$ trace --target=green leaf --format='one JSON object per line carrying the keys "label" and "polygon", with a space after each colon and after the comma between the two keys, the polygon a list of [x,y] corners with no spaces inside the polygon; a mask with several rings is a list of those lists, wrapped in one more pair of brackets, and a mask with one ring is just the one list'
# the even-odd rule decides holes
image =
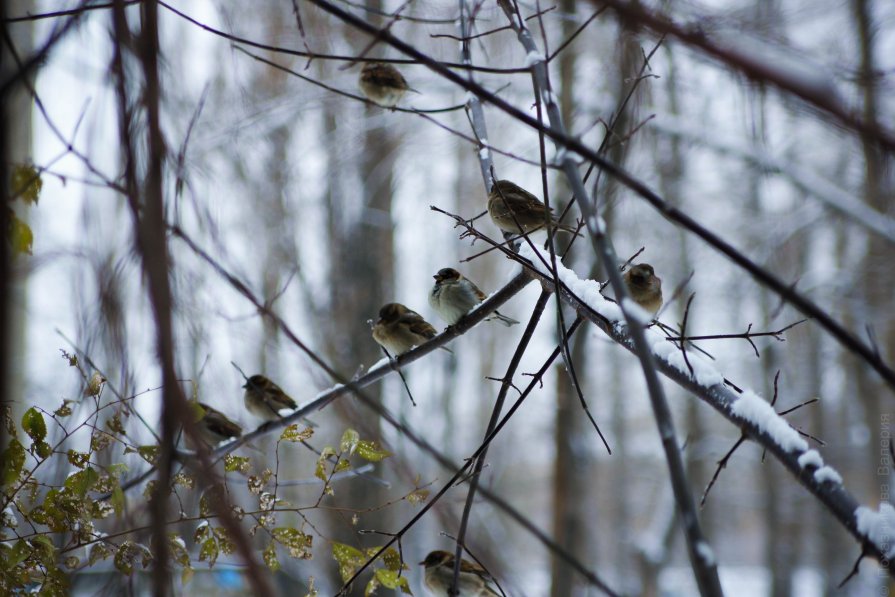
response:
{"label": "green leaf", "polygon": [[263,552],[262,556],[265,563],[271,571],[275,572],[280,569],[280,564],[276,552],[276,545],[274,541],[271,541],[267,547]]}
{"label": "green leaf", "polygon": [[89,463],[90,454],[85,453],[76,451],[72,449],[68,449],[67,455],[69,463],[78,468],[81,469],[85,468]]}
{"label": "green leaf", "polygon": [[92,545],[89,549],[88,560],[89,566],[93,566],[98,561],[107,559],[111,555],[111,551],[108,545],[103,542],[99,542]]}
{"label": "green leaf", "polygon": [[216,514],[226,503],[226,497],[222,485],[213,485],[206,490],[200,498],[200,516],[204,517]]}
{"label": "green leaf", "polygon": [[430,494],[430,489],[420,488],[415,490],[406,496],[407,501],[412,505],[417,505],[427,500]]}
{"label": "green leaf", "polygon": [[[101,451],[108,447],[113,439],[111,435],[105,432],[99,430],[95,430],[91,437],[90,452],[96,452]],[[131,448],[127,447],[124,452],[125,454],[133,452],[135,451]]]}
{"label": "green leaf", "polygon": [[247,474],[250,468],[250,460],[248,457],[238,456],[227,454],[224,459],[226,472],[238,472],[243,474]]}
{"label": "green leaf", "polygon": [[294,528],[286,527],[279,527],[273,529],[272,533],[273,537],[287,548],[291,557],[302,559],[310,559],[313,537]]}
{"label": "green leaf", "polygon": [[118,548],[114,556],[114,565],[119,571],[128,576],[132,574],[135,560],[137,553],[136,545],[131,541],[128,540],[123,542]]}
{"label": "green leaf", "polygon": [[326,472],[326,467],[327,461],[325,457],[321,455],[318,459],[316,464],[315,471],[315,477],[325,482],[329,479]]}
{"label": "green leaf", "polygon": [[214,527],[212,531],[218,542],[218,545],[221,552],[228,555],[232,554],[235,550],[235,545],[231,540],[229,535],[225,528],[221,527]]}
{"label": "green leaf", "polygon": [[346,453],[349,455],[353,454],[358,445],[360,438],[358,432],[353,429],[349,428],[345,430],[340,441],[340,449],[342,453]]}
{"label": "green leaf", "polygon": [[50,538],[45,535],[38,535],[30,539],[30,544],[33,549],[34,555],[45,565],[50,566],[54,565],[56,557],[56,548]]}
{"label": "green leaf", "polygon": [[4,485],[9,485],[17,481],[21,473],[25,460],[25,450],[23,445],[16,439],[12,438],[8,446],[3,452],[2,461],[2,480]]}
{"label": "green leaf", "polygon": [[116,484],[111,493],[110,502],[115,512],[116,517],[120,518],[121,515],[124,509],[124,493],[120,485],[121,484]]}
{"label": "green leaf", "polygon": [[38,171],[32,166],[19,164],[14,167],[11,178],[11,195],[15,198],[19,198],[28,203],[37,204],[42,187],[42,180]]}
{"label": "green leaf", "polygon": [[148,445],[144,446],[139,446],[136,451],[150,464],[155,465],[157,461],[158,457],[159,450],[159,446],[155,445]]}
{"label": "green leaf", "polygon": [[53,452],[52,447],[47,443],[43,441],[33,443],[32,447],[32,451],[42,460],[48,458]]}
{"label": "green leaf", "polygon": [[20,539],[10,548],[3,551],[2,565],[4,570],[10,570],[26,560],[30,556],[32,549],[26,541]]}
{"label": "green leaf", "polygon": [[199,555],[199,561],[208,561],[210,569],[214,564],[219,554],[218,542],[213,538],[209,538],[202,543]]}
{"label": "green leaf", "polygon": [[92,467],[88,467],[83,470],[76,472],[67,478],[64,485],[72,492],[79,497],[84,498],[87,493],[96,483],[100,479],[98,474]]}
{"label": "green leaf", "polygon": [[334,542],[332,548],[332,553],[339,566],[339,570],[341,577],[344,583],[351,578],[357,568],[365,562],[367,558],[364,553],[350,545]]}
{"label": "green leaf", "polygon": [[183,472],[180,472],[175,474],[172,478],[172,483],[176,486],[183,487],[189,489],[193,489],[195,484],[195,480],[191,477]]}
{"label": "green leaf", "polygon": [[168,543],[172,560],[183,566],[189,566],[189,555],[184,541],[177,533],[168,533]]}
{"label": "green leaf", "polygon": [[285,428],[280,437],[280,440],[294,442],[307,441],[312,437],[314,432],[312,428],[308,427],[300,431],[298,424],[293,424]]}
{"label": "green leaf", "polygon": [[181,582],[184,587],[190,582],[193,577],[194,573],[194,569],[189,566],[185,566],[181,573]]}
{"label": "green leaf", "polygon": [[20,255],[25,254],[32,255],[33,233],[30,227],[10,210],[9,227],[8,235],[14,254]]}
{"label": "green leaf", "polygon": [[[409,569],[402,561],[399,553],[395,548],[390,548],[385,551],[381,557],[383,563],[388,570],[397,572],[403,569]],[[394,588],[393,586],[388,588]]]}
{"label": "green leaf", "polygon": [[193,539],[194,543],[202,543],[208,538],[212,536],[212,532],[209,524],[207,520],[200,523],[196,528],[194,532]]}
{"label": "green leaf", "polygon": [[406,594],[412,594],[408,581],[406,576],[399,576],[399,572],[383,568],[378,568],[374,574],[375,578],[385,587],[389,589],[395,589],[399,588]]}
{"label": "green leaf", "polygon": [[346,459],[340,459],[336,464],[334,468],[334,472],[336,473],[351,469],[351,463]]}
{"label": "green leaf", "polygon": [[2,421],[8,435],[8,436],[12,437],[16,436],[17,430],[12,415],[12,411],[9,404],[2,404],[0,407],[0,417],[2,417]]}
{"label": "green leaf", "polygon": [[376,441],[360,440],[357,445],[356,451],[357,455],[366,460],[372,462],[378,462],[392,455],[393,454],[381,448]]}
{"label": "green leaf", "polygon": [[72,414],[72,410],[69,406],[70,401],[64,399],[62,404],[55,412],[54,410],[54,415],[61,418],[69,416]]}
{"label": "green leaf", "polygon": [[120,413],[116,412],[112,417],[105,422],[106,427],[112,432],[119,435],[126,435],[126,431],[121,421],[120,417]]}
{"label": "green leaf", "polygon": [[31,438],[35,442],[39,442],[45,439],[47,431],[46,425],[43,416],[36,408],[32,407],[26,411],[23,416],[21,424],[22,428]]}

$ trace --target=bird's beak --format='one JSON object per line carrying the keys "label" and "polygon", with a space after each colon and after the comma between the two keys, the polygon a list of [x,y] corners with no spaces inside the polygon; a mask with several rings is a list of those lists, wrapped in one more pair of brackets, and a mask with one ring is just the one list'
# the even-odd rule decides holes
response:
{"label": "bird's beak", "polygon": [[433,278],[437,281],[441,281],[441,277],[438,275],[433,275]]}
{"label": "bird's beak", "polygon": [[419,565],[425,565],[425,561],[422,561],[417,564]]}
{"label": "bird's beak", "polygon": [[247,381],[242,387],[242,388],[247,389],[249,386],[249,382]]}

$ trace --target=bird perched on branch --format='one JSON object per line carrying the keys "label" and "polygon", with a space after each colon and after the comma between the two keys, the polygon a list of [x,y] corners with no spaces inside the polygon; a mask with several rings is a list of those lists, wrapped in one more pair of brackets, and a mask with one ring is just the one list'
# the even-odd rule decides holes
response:
{"label": "bird perched on branch", "polygon": [[[426,566],[424,575],[425,583],[433,596],[440,597],[448,597],[448,592],[453,580],[453,572],[455,561],[454,554],[441,550],[431,551],[420,565]],[[490,586],[493,581],[492,577],[483,567],[461,558],[460,569],[457,584],[458,593],[459,597],[499,597],[498,593]]]}
{"label": "bird perched on branch", "polygon": [[[443,268],[434,275],[435,283],[429,294],[429,304],[448,325],[454,324],[477,305],[485,300],[486,296],[474,283],[454,269],[450,268]],[[510,326],[519,323],[518,321],[503,315],[497,311],[487,320],[496,320],[506,326]]]}
{"label": "bird perched on branch", "polygon": [[488,196],[487,210],[492,220],[501,231],[513,234],[526,233],[542,228],[548,220],[553,228],[576,233],[574,228],[557,223],[552,213],[545,204],[532,194],[509,180],[499,180],[494,182]]}
{"label": "bird perched on branch", "polygon": [[385,107],[394,107],[402,98],[407,91],[417,92],[409,86],[401,73],[392,65],[379,62],[366,62],[362,68],[359,80],[359,86],[364,95],[373,102]]}
{"label": "bird perched on branch", "polygon": [[272,421],[281,418],[279,411],[285,409],[290,409],[294,410],[297,406],[296,402],[276,384],[263,375],[257,374],[250,377],[242,387],[245,388],[244,400],[246,408],[253,415],[266,421]]}
{"label": "bird perched on branch", "polygon": [[403,305],[398,303],[388,303],[379,310],[379,317],[372,327],[372,335],[375,341],[388,351],[393,356],[400,355],[436,336],[436,330],[417,313]]}
{"label": "bird perched on branch", "polygon": [[195,408],[199,417],[195,426],[202,440],[210,446],[213,447],[223,441],[239,437],[243,431],[240,425],[234,422],[221,412],[206,404],[199,402],[195,402]]}
{"label": "bird perched on branch", "polygon": [[661,287],[661,279],[655,276],[653,266],[643,263],[632,266],[623,276],[627,289],[633,300],[652,315],[656,315],[663,303],[663,299]]}
{"label": "bird perched on branch", "polygon": [[103,375],[98,372],[94,372],[88,381],[86,386],[83,391],[83,396],[97,397],[101,392],[103,387],[107,380]]}

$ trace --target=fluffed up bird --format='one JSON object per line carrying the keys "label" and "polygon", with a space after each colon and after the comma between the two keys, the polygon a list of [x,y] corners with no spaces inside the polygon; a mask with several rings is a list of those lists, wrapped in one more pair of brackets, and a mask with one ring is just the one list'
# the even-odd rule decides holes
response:
{"label": "fluffed up bird", "polygon": [[243,431],[241,426],[231,420],[221,412],[201,402],[196,402],[195,407],[199,418],[196,422],[196,428],[202,440],[210,446],[213,447],[223,441],[239,437]]}
{"label": "fluffed up bird", "polygon": [[[431,551],[420,565],[425,566],[424,581],[431,594],[437,597],[448,597],[448,592],[453,580],[453,573],[455,558],[454,554],[441,550]],[[495,597],[499,595],[491,586],[493,579],[483,567],[461,558],[457,587],[459,597]]]}
{"label": "fluffed up bird", "polygon": [[362,68],[359,80],[359,86],[364,95],[373,102],[385,107],[394,107],[402,98],[407,91],[417,92],[410,87],[401,73],[392,65],[379,62],[366,62]]}
{"label": "fluffed up bird", "polygon": [[87,383],[86,387],[84,388],[83,395],[93,397],[98,396],[101,392],[103,387],[107,380],[103,375],[95,371],[91,376]]}
{"label": "fluffed up bird", "polygon": [[[477,305],[485,300],[486,296],[474,283],[454,269],[450,268],[443,268],[434,275],[435,283],[429,294],[429,304],[447,324],[453,325]],[[520,322],[494,311],[494,315],[486,320],[497,320],[507,327]]]}
{"label": "fluffed up bird", "polygon": [[372,335],[375,341],[388,351],[393,356],[400,355],[423,343],[437,335],[436,330],[417,313],[403,305],[398,303],[388,303],[379,310],[379,317],[372,327]]}
{"label": "fluffed up bird", "polygon": [[542,201],[529,192],[508,180],[498,180],[493,184],[488,197],[487,209],[492,220],[501,231],[514,234],[527,233],[543,227],[548,220],[552,227],[572,233],[577,233],[574,228],[557,223],[553,214]]}
{"label": "fluffed up bird", "polygon": [[653,267],[645,263],[632,266],[624,275],[623,278],[631,298],[640,306],[652,315],[656,315],[663,303],[663,299],[661,287],[661,279],[655,276]]}
{"label": "fluffed up bird", "polygon": [[244,400],[246,409],[252,414],[266,421],[272,421],[281,418],[279,411],[283,409],[297,409],[297,403],[277,385],[263,375],[257,374],[250,377],[242,387],[245,388]]}

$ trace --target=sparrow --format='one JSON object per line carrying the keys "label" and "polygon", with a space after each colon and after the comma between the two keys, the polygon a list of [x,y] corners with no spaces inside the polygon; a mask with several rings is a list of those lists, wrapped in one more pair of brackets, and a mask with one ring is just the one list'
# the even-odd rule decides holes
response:
{"label": "sparrow", "polygon": [[98,396],[101,393],[103,386],[108,380],[101,374],[95,371],[91,376],[87,383],[86,387],[85,387],[82,395],[92,397]]}
{"label": "sparrow", "polygon": [[408,86],[407,82],[401,73],[392,65],[379,62],[366,62],[362,68],[359,80],[359,86],[364,95],[373,102],[385,107],[394,107],[401,99],[407,91],[417,92]]}
{"label": "sparrow", "polygon": [[[448,325],[454,325],[458,320],[486,299],[486,295],[471,281],[454,269],[450,268],[443,268],[434,275],[435,283],[429,294],[429,304]],[[496,320],[509,327],[520,322],[496,312],[486,320]]]}
{"label": "sparrow", "polygon": [[279,411],[283,409],[297,409],[297,403],[277,385],[262,374],[257,374],[250,377],[242,387],[245,388],[244,400],[246,408],[253,415],[266,421],[271,421],[280,419]]}
{"label": "sparrow", "polygon": [[196,422],[196,428],[202,440],[212,447],[223,441],[239,437],[242,433],[242,427],[231,420],[221,412],[201,402],[197,402],[195,405],[199,418]]}
{"label": "sparrow", "polygon": [[653,267],[645,263],[632,266],[624,275],[623,279],[631,298],[640,306],[653,315],[657,314],[663,303],[661,284],[661,279],[655,276]]}
{"label": "sparrow", "polygon": [[574,228],[557,223],[552,213],[545,204],[532,194],[509,180],[499,180],[494,182],[488,196],[487,210],[492,220],[498,228],[502,231],[514,234],[527,233],[543,227],[548,216],[552,227],[573,233],[577,233]]}
{"label": "sparrow", "polygon": [[[453,580],[453,573],[455,558],[454,554],[440,550],[430,552],[420,564],[425,566],[424,580],[431,594],[437,597],[448,597],[448,592]],[[461,558],[460,569],[457,584],[458,593],[459,597],[497,597],[500,595],[490,585],[493,580],[489,573],[480,566]]]}
{"label": "sparrow", "polygon": [[388,303],[379,310],[379,317],[372,327],[372,335],[375,341],[393,356],[402,354],[436,336],[436,330],[417,313],[399,303]]}

